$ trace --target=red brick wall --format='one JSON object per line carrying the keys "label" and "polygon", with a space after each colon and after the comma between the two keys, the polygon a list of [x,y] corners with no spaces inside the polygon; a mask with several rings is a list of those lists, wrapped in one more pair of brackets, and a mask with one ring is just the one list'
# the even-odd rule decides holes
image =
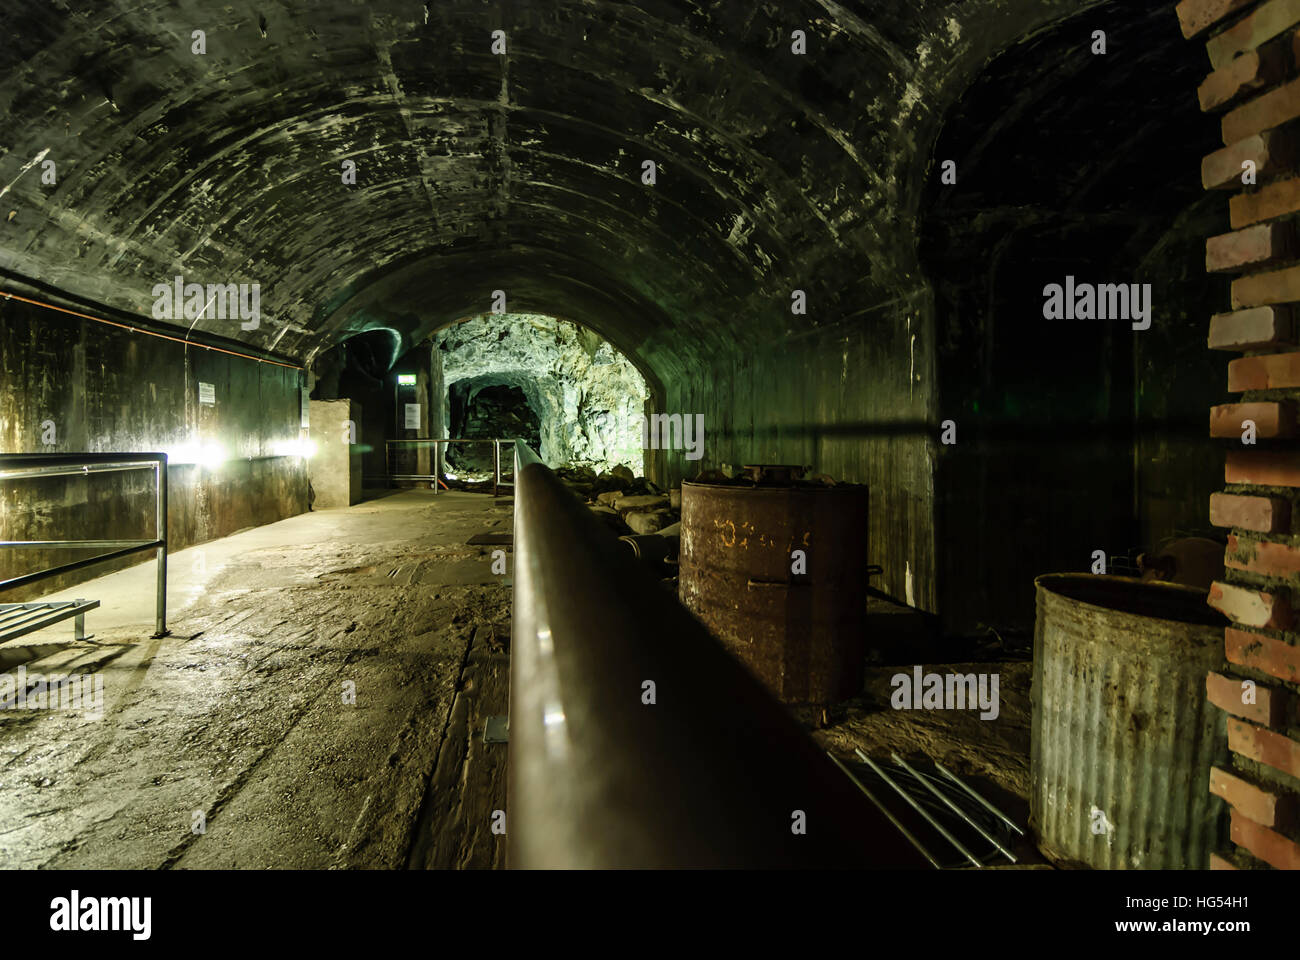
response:
{"label": "red brick wall", "polygon": [[[1300,445],[1297,412],[1300,396],[1300,143],[1300,0],[1185,0],[1176,7],[1185,37],[1205,40],[1210,72],[1197,92],[1202,109],[1219,119],[1224,147],[1202,160],[1203,187],[1228,191],[1229,232],[1207,239],[1206,270],[1231,275],[1231,310],[1210,319],[1209,348],[1243,354],[1227,363],[1226,389],[1234,401],[1211,408],[1209,435],[1226,444],[1225,492],[1212,495],[1209,510],[1212,524],[1232,529],[1225,558],[1225,582],[1214,584],[1208,601],[1235,622],[1225,633],[1224,668],[1206,676],[1207,699],[1226,712],[1230,760],[1213,768],[1208,789],[1231,804],[1228,846],[1210,859],[1213,869],[1269,868],[1300,869],[1300,627],[1296,611],[1300,604]],[[1243,420],[1255,423],[1256,444],[1242,442]],[[1242,183],[1244,160],[1255,162],[1256,183]]]}

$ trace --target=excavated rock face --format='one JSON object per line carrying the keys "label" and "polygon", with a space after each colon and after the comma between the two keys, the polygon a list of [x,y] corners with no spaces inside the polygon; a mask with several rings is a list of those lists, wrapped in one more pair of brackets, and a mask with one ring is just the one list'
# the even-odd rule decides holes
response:
{"label": "excavated rock face", "polygon": [[[520,438],[535,450],[540,446],[540,426],[538,416],[520,388],[499,383],[483,386],[476,377],[472,380],[460,380],[451,385],[450,394],[451,419],[448,434],[453,437],[474,438]],[[490,475],[494,467],[494,452],[491,446],[484,444],[451,444],[446,451],[446,464],[460,472],[470,471]],[[491,375],[483,379],[492,380]]]}
{"label": "excavated rock face", "polygon": [[480,392],[502,386],[520,389],[539,422],[540,456],[551,465],[578,464],[602,471],[623,463],[639,475],[644,469],[639,433],[628,428],[642,412],[647,395],[645,381],[634,365],[597,334],[575,324],[540,315],[522,314],[488,314],[459,323],[434,335],[446,388],[443,422],[456,426],[467,418],[450,409],[452,396],[471,410]]}

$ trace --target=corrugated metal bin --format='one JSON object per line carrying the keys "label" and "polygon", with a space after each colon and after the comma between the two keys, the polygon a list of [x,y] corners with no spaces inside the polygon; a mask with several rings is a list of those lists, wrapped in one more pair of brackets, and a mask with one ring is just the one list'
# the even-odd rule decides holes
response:
{"label": "corrugated metal bin", "polygon": [[1206,702],[1205,674],[1222,663],[1225,619],[1205,604],[1206,592],[1172,584],[1101,575],[1059,574],[1038,577],[1032,693],[1031,826],[1044,853],[1055,859],[1103,869],[1204,869],[1218,840],[1222,803],[1207,790],[1210,764],[1227,747],[1224,714]]}

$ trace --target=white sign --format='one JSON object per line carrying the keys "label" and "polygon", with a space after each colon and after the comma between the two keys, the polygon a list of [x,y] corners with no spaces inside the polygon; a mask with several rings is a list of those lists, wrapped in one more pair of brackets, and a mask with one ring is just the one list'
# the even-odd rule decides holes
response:
{"label": "white sign", "polygon": [[216,401],[215,396],[215,385],[210,383],[199,382],[198,386],[199,390],[199,400],[200,404],[215,405]]}
{"label": "white sign", "polygon": [[421,423],[421,404],[408,404],[405,404],[405,428],[419,430]]}

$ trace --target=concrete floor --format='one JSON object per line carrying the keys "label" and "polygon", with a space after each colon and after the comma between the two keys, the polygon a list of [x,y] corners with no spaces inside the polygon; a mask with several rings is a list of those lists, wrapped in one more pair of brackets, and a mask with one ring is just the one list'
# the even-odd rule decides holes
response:
{"label": "concrete floor", "polygon": [[[87,615],[88,640],[75,643],[69,621],[0,647],[0,670],[98,675],[105,679],[102,718],[72,711],[0,709],[0,868],[454,868],[503,866],[505,837],[492,834],[492,811],[505,808],[506,745],[483,743],[484,721],[508,710],[509,576],[492,573],[492,546],[467,546],[472,534],[511,532],[509,503],[479,493],[383,492],[355,507],[309,513],[172,554],[169,561],[169,637],[153,640],[155,564],[151,561],[50,596],[98,598],[103,606]],[[913,759],[934,757],[969,779],[1022,825],[1028,811],[1029,663],[973,664],[968,669],[1001,672],[1002,713],[995,723],[961,712],[894,711],[889,706],[891,666],[869,669],[863,696],[839,705],[814,737],[852,766],[855,746],[884,761],[893,750]]]}
{"label": "concrete floor", "polygon": [[[483,495],[410,490],[386,494],[353,507],[305,514],[170,555],[168,637],[152,640],[155,567],[152,561],[52,596],[98,598],[102,608],[87,615],[88,641],[74,642],[69,621],[0,647],[0,668],[45,673],[96,673],[104,678],[103,716],[71,711],[0,710],[0,867],[156,868],[163,867],[315,868],[501,865],[504,839],[490,834],[491,809],[504,806],[504,745],[482,745],[482,719],[505,710],[509,604],[507,577],[491,573],[492,548],[465,545],[475,532],[509,533],[510,509]],[[350,684],[355,685],[355,704],[344,702]]]}

